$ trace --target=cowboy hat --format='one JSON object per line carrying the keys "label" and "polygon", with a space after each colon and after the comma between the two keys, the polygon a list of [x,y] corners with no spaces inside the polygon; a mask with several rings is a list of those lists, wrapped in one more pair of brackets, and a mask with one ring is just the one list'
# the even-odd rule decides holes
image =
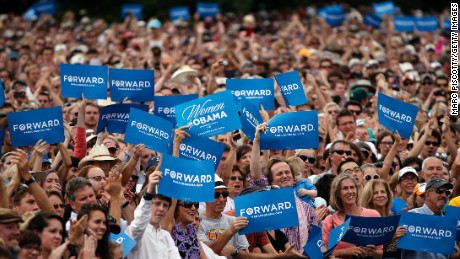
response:
{"label": "cowboy hat", "polygon": [[109,150],[103,145],[95,145],[91,150],[88,155],[83,158],[78,164],[79,168],[81,168],[87,165],[91,162],[98,161],[109,161],[115,164],[119,162],[120,162],[120,160],[111,156]]}
{"label": "cowboy hat", "polygon": [[180,84],[184,84],[189,82],[189,76],[196,76],[198,73],[198,71],[194,69],[187,65],[185,65],[183,66],[173,73],[171,80],[172,81]]}

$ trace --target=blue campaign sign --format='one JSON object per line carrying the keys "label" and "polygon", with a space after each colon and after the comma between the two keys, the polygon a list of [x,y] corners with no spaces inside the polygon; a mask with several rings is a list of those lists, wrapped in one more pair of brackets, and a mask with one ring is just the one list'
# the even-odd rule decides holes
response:
{"label": "blue campaign sign", "polygon": [[139,102],[150,101],[154,100],[154,70],[132,69],[120,69],[110,68],[109,71],[111,98],[114,101],[122,102],[124,98],[128,97],[130,101]]}
{"label": "blue campaign sign", "polygon": [[310,257],[308,258],[316,259],[323,258],[322,249],[322,231],[320,227],[313,225],[312,225],[308,236],[308,240],[306,244],[303,249],[303,255]]}
{"label": "blue campaign sign", "polygon": [[160,181],[158,187],[158,193],[166,196],[184,201],[199,202],[209,202],[214,201],[214,171],[215,171],[213,162],[205,160],[199,161],[177,158],[163,153],[161,171],[163,176]]}
{"label": "blue campaign sign", "polygon": [[219,4],[217,3],[208,3],[198,2],[196,8],[197,13],[203,18],[210,17],[216,17],[219,12]]}
{"label": "blue campaign sign", "polygon": [[144,144],[148,148],[162,153],[167,152],[169,144],[171,140],[173,127],[172,123],[159,117],[137,109],[131,108],[128,122],[126,127],[125,140],[126,142],[134,145],[139,144]]}
{"label": "blue campaign sign", "polygon": [[415,26],[414,17],[406,16],[396,16],[398,17],[394,17],[393,23],[394,21],[394,27],[396,31],[405,32],[413,32]]}
{"label": "blue campaign sign", "polygon": [[40,109],[36,110],[32,110],[21,112],[16,112],[8,113],[8,126],[13,147],[26,146],[31,146],[35,145],[37,141],[41,139],[45,141],[49,144],[52,144],[64,141],[64,130],[62,112],[62,106]]}
{"label": "blue campaign sign", "polygon": [[334,228],[330,231],[328,246],[327,250],[323,255],[324,258],[327,258],[327,256],[331,255],[333,251],[338,244],[342,239],[349,228],[350,220],[349,216],[347,216],[347,219],[340,225]]}
{"label": "blue campaign sign", "polygon": [[142,15],[143,10],[143,6],[140,4],[123,4],[121,10],[121,14],[122,18],[124,18],[130,14],[138,19],[142,19],[143,13]]}
{"label": "blue campaign sign", "polygon": [[457,226],[456,237],[456,241],[460,241],[460,207],[452,206],[447,206],[445,216],[451,218],[453,218],[457,220]]}
{"label": "blue campaign sign", "polygon": [[451,254],[454,250],[456,238],[456,232],[457,220],[453,218],[421,214],[409,212],[403,212],[400,219],[399,226],[405,226],[407,230],[407,234],[398,239],[398,248],[423,252],[446,254]]}
{"label": "blue campaign sign", "polygon": [[181,7],[176,7],[170,8],[169,13],[170,19],[173,21],[178,20],[176,19],[188,20],[190,19],[190,15],[189,8],[186,6],[179,6]]}
{"label": "blue campaign sign", "polygon": [[391,1],[385,1],[387,2],[375,3],[373,5],[374,11],[378,16],[389,15],[393,15],[396,11],[396,9],[393,2]]}
{"label": "blue campaign sign", "polygon": [[123,134],[125,133],[131,107],[147,112],[148,110],[148,105],[136,104],[114,104],[103,107],[101,111],[97,129],[97,133],[104,131],[105,128],[107,128],[107,131],[111,133],[118,133]]}
{"label": "blue campaign sign", "polygon": [[316,148],[319,146],[318,123],[318,115],[317,111],[301,111],[297,112],[291,112],[279,114],[273,117],[268,123],[268,130],[260,135],[260,148],[263,150],[288,150],[304,148]]}
{"label": "blue campaign sign", "polygon": [[400,216],[398,214],[397,216],[385,217],[369,217],[351,216],[349,228],[342,240],[359,246],[374,245],[378,246],[387,243],[391,241],[395,233],[398,226]]}
{"label": "blue campaign sign", "polygon": [[86,99],[107,99],[108,81],[108,66],[73,65],[69,64],[60,64],[60,76],[62,88],[62,97],[81,98],[83,93]]}
{"label": "blue campaign sign", "polygon": [[327,17],[327,13],[330,12],[336,13],[344,11],[341,5],[331,5],[323,8],[321,8],[318,10],[318,14],[324,19],[328,18]]}
{"label": "blue campaign sign", "polygon": [[33,9],[35,10],[36,15],[40,16],[42,14],[55,14],[57,10],[57,6],[55,2],[56,1],[43,1],[41,2],[36,3],[33,5]]}
{"label": "blue campaign sign", "polygon": [[381,124],[391,131],[395,132],[398,131],[401,136],[405,138],[410,138],[416,118],[418,111],[418,107],[414,105],[392,98],[382,93],[378,93],[378,115],[379,123]]}
{"label": "blue campaign sign", "polygon": [[122,230],[119,234],[115,234],[111,233],[110,236],[110,240],[117,243],[121,244],[123,249],[123,258],[125,258],[131,251],[136,245],[136,242],[128,235],[123,231]]}
{"label": "blue campaign sign", "polygon": [[174,107],[175,110],[178,127],[189,125],[188,131],[191,135],[198,136],[205,136],[207,137],[221,134],[241,128],[241,124],[238,115],[234,99],[230,92],[224,91],[181,104]]}
{"label": "blue campaign sign", "polygon": [[225,145],[219,142],[212,140],[208,138],[192,137],[193,138],[187,138],[183,140],[179,148],[179,158],[183,158],[193,160],[208,160],[214,162],[214,168],[217,169],[219,163],[223,153]]}
{"label": "blue campaign sign", "polygon": [[415,17],[415,25],[417,30],[423,32],[431,32],[436,31],[439,27],[438,19],[434,16],[431,16],[427,17]]}
{"label": "blue campaign sign", "polygon": [[249,223],[247,227],[242,229],[238,232],[240,235],[266,231],[271,230],[298,226],[299,224],[294,194],[294,190],[291,188],[284,188],[274,190],[254,193],[246,195],[239,196],[235,198],[235,211],[237,217],[247,217]]}
{"label": "blue campaign sign", "polygon": [[174,106],[181,104],[188,101],[194,100],[198,98],[198,94],[190,94],[189,95],[185,95],[163,96],[155,96],[154,101],[154,114],[165,119],[170,121],[174,124],[176,124],[176,119]]}
{"label": "blue campaign sign", "polygon": [[237,100],[237,103],[244,98],[254,103],[258,108],[261,103],[263,105],[265,110],[274,110],[274,80],[271,78],[265,78],[261,79],[226,79],[226,89],[230,91]]}
{"label": "blue campaign sign", "polygon": [[278,84],[285,101],[287,105],[295,106],[308,103],[301,81],[300,77],[299,72],[295,70],[295,71],[288,72],[280,74],[275,74],[274,76]]}
{"label": "blue campaign sign", "polygon": [[363,20],[364,24],[368,25],[374,28],[380,28],[383,20],[378,16],[369,12],[367,12]]}
{"label": "blue campaign sign", "polygon": [[4,106],[3,105],[5,102],[5,94],[3,84],[1,78],[0,81],[0,87],[1,91],[0,96],[0,106]]}
{"label": "blue campaign sign", "polygon": [[263,119],[261,115],[260,114],[259,110],[252,102],[245,100],[247,99],[242,99],[241,102],[240,119],[242,127],[243,128],[241,128],[245,135],[252,141],[253,141],[255,137],[256,127],[261,124],[263,123]]}

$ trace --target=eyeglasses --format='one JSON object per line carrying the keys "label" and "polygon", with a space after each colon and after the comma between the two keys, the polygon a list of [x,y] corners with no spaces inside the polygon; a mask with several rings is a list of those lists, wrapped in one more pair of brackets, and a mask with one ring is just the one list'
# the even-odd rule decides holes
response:
{"label": "eyeglasses", "polygon": [[106,177],[104,176],[95,176],[93,177],[89,177],[89,179],[92,179],[98,182],[100,182],[106,179]]}
{"label": "eyeglasses", "polygon": [[419,180],[415,177],[410,177],[412,178],[403,178],[399,180],[402,182],[416,182]]}
{"label": "eyeglasses", "polygon": [[352,152],[351,151],[339,150],[335,150],[332,152],[339,154],[337,155],[341,155],[346,154],[347,156],[351,156]]}
{"label": "eyeglasses", "polygon": [[425,141],[425,145],[430,146],[430,145],[435,146],[439,146],[439,142],[437,142]]}
{"label": "eyeglasses", "polygon": [[450,192],[452,191],[448,190],[435,189],[435,192],[438,194],[443,194],[444,193],[448,196],[452,193]]}
{"label": "eyeglasses", "polygon": [[423,85],[431,85],[435,82],[431,81],[424,81],[420,84]]}
{"label": "eyeglasses", "polygon": [[239,181],[243,181],[244,179],[244,177],[240,176],[236,177],[238,176],[232,176],[231,175],[230,180],[234,181],[238,179]]}
{"label": "eyeglasses", "polygon": [[359,116],[361,113],[361,111],[353,110],[348,110],[357,116]]}
{"label": "eyeglasses", "polygon": [[357,167],[353,169],[348,169],[342,172],[349,174],[362,172],[360,171],[362,170],[358,167]]}
{"label": "eyeglasses", "polygon": [[43,251],[42,250],[41,247],[37,246],[38,245],[28,244],[30,245],[25,245],[21,246],[21,249],[31,250],[35,250],[39,252]]}
{"label": "eyeglasses", "polygon": [[229,196],[229,192],[228,191],[225,191],[221,192],[215,192],[214,194],[214,198],[217,199],[221,197],[222,196],[223,198],[227,198]]}
{"label": "eyeglasses", "polygon": [[332,113],[336,114],[340,111],[337,110],[332,110],[327,112],[329,113],[327,114],[334,114]]}
{"label": "eyeglasses", "polygon": [[391,146],[395,143],[391,142],[381,142],[380,144],[383,146]]}
{"label": "eyeglasses", "polygon": [[199,207],[199,203],[197,202],[180,202],[182,203],[178,203],[177,206],[180,206],[185,208],[188,209],[192,208],[193,205],[197,210]]}
{"label": "eyeglasses", "polygon": [[310,164],[314,164],[316,160],[316,158],[314,157],[312,157],[304,155],[299,155],[298,157],[304,161],[305,163],[308,159],[308,161]]}
{"label": "eyeglasses", "polygon": [[373,179],[378,179],[381,177],[377,174],[373,175],[365,175],[364,178],[366,181],[369,181]]}
{"label": "eyeglasses", "polygon": [[55,210],[58,210],[60,207],[60,209],[64,209],[65,207],[65,205],[63,204],[54,204],[53,206]]}

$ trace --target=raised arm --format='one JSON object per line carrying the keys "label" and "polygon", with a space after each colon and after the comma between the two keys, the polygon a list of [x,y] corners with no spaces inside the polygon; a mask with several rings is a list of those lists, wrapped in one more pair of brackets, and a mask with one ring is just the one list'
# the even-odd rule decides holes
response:
{"label": "raised arm", "polygon": [[390,179],[389,173],[395,156],[396,156],[397,152],[397,149],[401,140],[399,133],[394,133],[393,135],[395,140],[390,150],[385,158],[380,177],[384,180],[387,181],[391,180]]}
{"label": "raised arm", "polygon": [[432,127],[434,120],[435,119],[431,118],[426,125],[424,131],[425,129],[424,133],[418,140],[414,140],[414,144],[412,149],[411,150],[408,155],[408,157],[418,157],[422,150],[425,144],[425,142],[428,136],[431,135]]}
{"label": "raised arm", "polygon": [[138,145],[134,146],[134,150],[133,154],[130,159],[127,163],[122,169],[121,171],[122,181],[122,186],[126,185],[131,176],[133,171],[134,171],[142,153],[145,148],[144,144],[136,144]]}
{"label": "raised arm", "polygon": [[263,177],[261,176],[262,170],[260,154],[260,136],[261,132],[263,132],[267,130],[268,124],[265,122],[256,127],[256,131],[255,136],[253,143],[250,165],[250,171],[251,177],[255,180],[261,179]]}
{"label": "raised arm", "polygon": [[39,207],[42,211],[54,212],[54,209],[44,190],[41,187],[36,181],[32,181],[32,176],[29,171],[27,165],[27,153],[24,151],[19,149],[15,151],[14,150],[12,155],[11,162],[18,165],[18,171],[21,177],[24,182],[29,183],[28,186],[29,190],[36,200]]}

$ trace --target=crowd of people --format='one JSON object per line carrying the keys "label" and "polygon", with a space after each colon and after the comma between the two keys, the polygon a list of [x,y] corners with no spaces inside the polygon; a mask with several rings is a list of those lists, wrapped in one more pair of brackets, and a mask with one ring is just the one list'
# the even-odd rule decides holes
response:
{"label": "crowd of people", "polygon": [[[403,33],[394,30],[391,17],[385,17],[380,30],[363,24],[363,13],[344,5],[348,12],[344,25],[332,27],[309,9],[297,9],[289,12],[265,11],[240,16],[233,13],[222,13],[213,18],[194,16],[189,20],[164,21],[154,18],[145,21],[129,16],[122,22],[109,24],[84,12],[67,11],[59,18],[44,14],[34,21],[25,21],[21,15],[0,14],[0,78],[6,99],[1,109],[0,128],[5,129],[0,166],[0,258],[123,258],[123,247],[110,239],[110,234],[125,233],[137,243],[127,258],[302,258],[312,224],[321,226],[324,249],[328,245],[330,231],[342,223],[347,215],[374,217],[398,215],[406,211],[443,217],[446,205],[460,206],[460,124],[455,116],[450,116],[450,38],[446,31]],[[155,192],[162,179],[161,153],[146,148],[143,144],[134,145],[124,142],[124,134],[96,133],[101,107],[115,103],[110,100],[63,99],[59,68],[62,63],[88,65],[104,65],[117,68],[155,70],[155,96],[197,94],[201,97],[226,90],[226,78],[270,78],[275,74],[298,70],[308,103],[294,107],[286,105],[279,88],[275,84],[275,110],[261,111],[264,122],[257,126],[255,139],[248,139],[241,131],[215,136],[211,138],[226,145],[215,174],[214,201],[197,203],[171,199]],[[255,192],[294,187],[299,226],[244,235],[237,234],[250,223],[245,217],[235,217],[235,197]],[[268,120],[276,114],[304,110],[318,110],[319,148],[288,150],[260,150],[260,136],[267,130]],[[65,123],[65,141],[53,145],[40,141],[29,147],[13,147],[8,129],[8,113],[45,108],[61,106]],[[392,242],[381,246],[359,246],[345,242],[339,243],[331,256],[339,258],[460,258],[458,252],[448,255],[399,249],[396,242],[408,232],[404,227],[398,227]],[[385,129],[377,119],[377,91],[419,107],[412,136],[408,139]],[[181,142],[190,136],[185,127],[174,131],[173,154],[177,156]],[[146,103],[153,112],[155,101]]]}

